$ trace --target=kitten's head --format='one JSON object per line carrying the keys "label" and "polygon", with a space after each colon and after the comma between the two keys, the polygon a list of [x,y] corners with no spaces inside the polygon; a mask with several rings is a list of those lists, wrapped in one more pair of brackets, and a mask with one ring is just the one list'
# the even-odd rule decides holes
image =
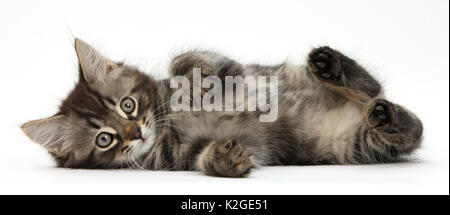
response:
{"label": "kitten's head", "polygon": [[151,148],[155,140],[156,130],[153,124],[154,117],[158,115],[159,100],[157,84],[155,80],[139,71],[135,68],[116,63],[102,56],[95,50],[81,40],[75,40],[75,48],[79,62],[79,80],[75,87],[62,104],[57,114],[50,117],[25,123],[22,127],[23,132],[35,142],[46,148],[55,159],[58,166],[74,168],[118,168],[136,165],[136,161],[142,158]]}

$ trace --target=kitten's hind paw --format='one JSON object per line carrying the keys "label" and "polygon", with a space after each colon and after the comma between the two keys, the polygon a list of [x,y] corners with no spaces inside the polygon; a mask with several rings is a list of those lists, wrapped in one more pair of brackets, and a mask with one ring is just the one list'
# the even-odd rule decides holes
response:
{"label": "kitten's hind paw", "polygon": [[200,155],[198,163],[199,167],[205,174],[214,176],[229,177],[244,177],[248,176],[251,170],[254,166],[250,159],[250,155],[247,149],[243,148],[241,145],[234,141],[226,140],[220,140],[211,142]]}
{"label": "kitten's hind paw", "polygon": [[368,125],[372,128],[393,127],[397,124],[398,119],[397,121],[395,110],[395,105],[386,100],[382,99],[377,99],[370,104],[367,113],[367,121]]}
{"label": "kitten's hind paw", "polygon": [[318,78],[323,81],[330,82],[334,84],[339,84],[341,81],[341,65],[339,57],[339,53],[334,50],[330,48],[325,46],[326,47],[322,47],[315,49],[313,49],[309,55],[308,64],[308,70],[312,73]]}

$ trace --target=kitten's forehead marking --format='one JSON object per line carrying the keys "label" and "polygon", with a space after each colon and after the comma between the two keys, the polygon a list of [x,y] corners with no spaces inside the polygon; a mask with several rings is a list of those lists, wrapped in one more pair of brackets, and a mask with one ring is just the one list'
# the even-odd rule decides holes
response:
{"label": "kitten's forehead marking", "polygon": [[103,123],[102,121],[96,118],[91,116],[92,117],[87,117],[86,120],[88,124],[89,125],[94,128],[96,129],[100,129]]}

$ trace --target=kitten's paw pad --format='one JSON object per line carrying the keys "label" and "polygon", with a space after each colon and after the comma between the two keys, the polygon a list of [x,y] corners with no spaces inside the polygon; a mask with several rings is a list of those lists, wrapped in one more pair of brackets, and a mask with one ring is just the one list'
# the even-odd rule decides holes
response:
{"label": "kitten's paw pad", "polygon": [[216,141],[212,143],[210,151],[211,155],[211,159],[206,163],[205,167],[207,167],[211,175],[227,177],[246,177],[254,166],[250,159],[250,155],[247,149],[243,148],[241,145],[234,141],[223,140],[221,141]]}
{"label": "kitten's paw pad", "polygon": [[374,128],[378,127],[389,126],[395,123],[395,117],[394,119],[395,110],[395,106],[391,103],[390,102],[383,99],[378,99],[371,103],[367,114],[367,121],[370,127]]}
{"label": "kitten's paw pad", "polygon": [[325,81],[336,82],[340,81],[341,71],[341,66],[338,53],[332,49],[328,47],[321,47],[311,51],[309,55],[308,64],[308,68],[310,72],[311,72],[319,78]]}

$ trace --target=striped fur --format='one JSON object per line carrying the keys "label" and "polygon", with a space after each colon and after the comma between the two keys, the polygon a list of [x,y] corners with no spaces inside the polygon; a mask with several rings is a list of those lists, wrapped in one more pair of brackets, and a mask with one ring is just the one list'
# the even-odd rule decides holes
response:
{"label": "striped fur", "polygon": [[[384,99],[381,86],[363,67],[341,53],[328,47],[321,47],[312,51],[305,66],[292,65],[288,63],[273,66],[245,65],[215,53],[194,51],[180,55],[171,62],[169,73],[171,77],[182,75],[192,79],[193,68],[202,68],[202,76],[215,75],[223,81],[226,76],[278,76],[278,116],[275,122],[259,122],[259,115],[266,113],[262,110],[238,112],[172,111],[169,105],[170,97],[175,89],[170,88],[170,79],[157,81],[132,67],[110,61],[78,39],[75,46],[80,62],[80,80],[61,106],[56,116],[23,124],[22,129],[31,139],[45,147],[53,156],[59,166],[75,168],[117,168],[126,167],[156,170],[199,170],[209,175],[233,177],[243,177],[249,174],[252,168],[259,166],[277,165],[330,164],[365,164],[399,161],[420,146],[422,133],[422,124],[414,114],[401,106]],[[114,130],[117,143],[106,151],[101,151],[93,144],[97,134],[105,128]],[[137,101],[138,109],[133,117],[122,112],[118,105],[123,97],[132,97]],[[142,140],[135,140],[126,132],[135,131],[142,130]]]}

